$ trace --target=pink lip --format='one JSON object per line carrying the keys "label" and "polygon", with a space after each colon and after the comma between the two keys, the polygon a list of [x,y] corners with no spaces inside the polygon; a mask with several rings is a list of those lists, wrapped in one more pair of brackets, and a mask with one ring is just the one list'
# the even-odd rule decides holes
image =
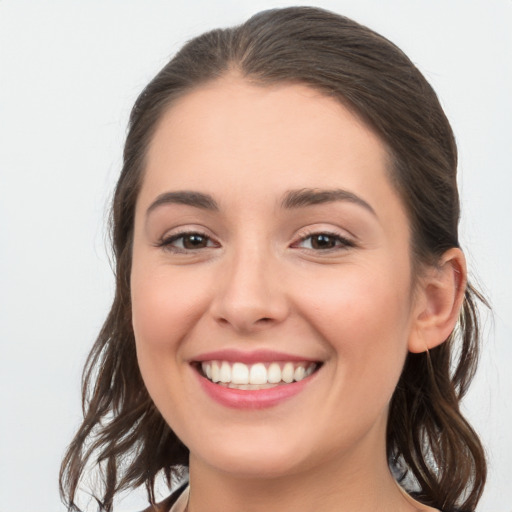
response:
{"label": "pink lip", "polygon": [[[300,381],[276,386],[272,388],[256,390],[243,390],[229,388],[212,382],[206,378],[195,367],[194,372],[199,380],[200,384],[207,395],[217,402],[226,407],[242,409],[261,409],[275,406],[301,392],[316,376],[316,372]],[[297,355],[293,355],[282,352],[267,350],[242,351],[235,349],[224,349],[201,354],[190,360],[192,367],[204,361],[217,361],[240,362],[247,364],[287,361],[292,362],[320,362],[314,359]]]}
{"label": "pink lip", "polygon": [[261,362],[277,362],[281,361],[300,362],[316,362],[316,360],[311,358],[274,351],[264,350],[257,350],[248,352],[232,349],[224,349],[226,350],[221,350],[204,353],[192,359],[196,362],[211,361],[217,361],[240,362],[247,364],[251,364]]}
{"label": "pink lip", "polygon": [[316,372],[301,381],[277,386],[272,388],[256,390],[245,390],[233,389],[216,384],[196,372],[196,374],[204,391],[214,400],[224,406],[232,408],[245,409],[261,409],[275,406],[299,393],[310,383],[311,379],[315,377]]}

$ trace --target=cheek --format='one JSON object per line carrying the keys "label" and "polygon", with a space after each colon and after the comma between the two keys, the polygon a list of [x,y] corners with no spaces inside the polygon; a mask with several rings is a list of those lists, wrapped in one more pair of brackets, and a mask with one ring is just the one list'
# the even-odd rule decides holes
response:
{"label": "cheek", "polygon": [[337,366],[343,383],[350,379],[351,385],[358,385],[362,392],[372,393],[381,386],[387,389],[390,396],[400,375],[407,351],[407,343],[410,327],[410,284],[407,273],[396,271],[393,266],[386,272],[373,270],[370,266],[352,267],[336,276],[318,277],[315,281],[315,286],[308,286],[300,309],[308,315],[308,319],[329,346],[334,355],[333,360]]}
{"label": "cheek", "polygon": [[205,306],[205,290],[199,286],[194,286],[186,271],[176,272],[169,272],[169,268],[163,267],[153,267],[149,265],[135,264],[132,273],[131,283],[132,297],[132,319],[139,363],[144,374],[146,366],[158,366],[164,363],[163,356],[179,359],[182,343],[200,317]]}
{"label": "cheek", "polygon": [[135,259],[131,279],[132,301],[132,317],[138,364],[146,387],[153,401],[168,423],[178,432],[186,432],[186,428],[180,423],[181,416],[176,417],[175,411],[183,410],[184,405],[189,404],[192,399],[187,396],[187,388],[182,385],[188,376],[184,373],[188,366],[183,364],[183,347],[194,328],[204,309],[206,293],[204,287],[197,286],[198,281],[193,282],[185,269],[178,272],[171,272],[168,266],[145,264]]}

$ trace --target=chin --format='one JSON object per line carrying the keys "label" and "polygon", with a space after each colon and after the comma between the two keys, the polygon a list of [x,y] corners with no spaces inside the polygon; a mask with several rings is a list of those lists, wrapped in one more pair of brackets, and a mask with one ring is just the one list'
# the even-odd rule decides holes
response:
{"label": "chin", "polygon": [[[241,478],[276,478],[299,472],[305,463],[304,452],[300,447],[289,444],[270,442],[263,444],[254,442],[235,443],[231,442],[225,443],[218,443],[214,446],[200,450],[199,457],[209,465],[224,473],[229,473]],[[193,457],[193,450],[190,457]]]}

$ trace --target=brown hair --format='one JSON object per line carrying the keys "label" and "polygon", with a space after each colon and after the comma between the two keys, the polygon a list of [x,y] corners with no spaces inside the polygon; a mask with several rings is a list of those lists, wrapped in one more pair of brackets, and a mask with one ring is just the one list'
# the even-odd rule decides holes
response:
{"label": "brown hair", "polygon": [[[146,390],[138,368],[131,319],[130,286],[131,255],[135,205],[143,174],[146,151],[159,121],[169,104],[198,86],[235,70],[250,81],[263,85],[281,82],[304,83],[344,103],[376,130],[392,154],[391,177],[407,209],[411,225],[414,263],[432,265],[446,249],[458,246],[459,201],[456,180],[457,155],[454,136],[433,89],[404,53],[387,39],[349,19],[317,8],[297,7],[260,12],[238,28],[211,31],[188,42],[143,90],[132,110],[124,153],[124,165],[114,195],[111,219],[112,244],[116,263],[116,291],[112,308],[87,361],[83,377],[83,421],[64,458],[61,471],[61,494],[70,510],[79,510],[74,499],[88,464],[97,464],[102,479],[101,496],[96,498],[101,510],[110,511],[117,491],[146,484],[150,503],[154,503],[155,478],[161,471],[169,483],[172,476],[179,476],[188,463],[188,451],[157,411]],[[474,510],[483,490],[487,466],[479,439],[459,410],[459,404],[474,374],[478,356],[478,321],[474,298],[482,299],[468,284],[458,326],[446,342],[427,353],[409,354],[390,406],[387,435],[389,464],[403,485],[413,485],[408,490],[421,502],[445,511]]]}

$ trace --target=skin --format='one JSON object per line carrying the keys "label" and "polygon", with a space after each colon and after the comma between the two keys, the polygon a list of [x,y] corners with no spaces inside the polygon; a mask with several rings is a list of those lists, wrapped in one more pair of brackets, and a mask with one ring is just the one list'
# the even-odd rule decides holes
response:
{"label": "skin", "polygon": [[[195,90],[177,101],[161,119],[149,149],[145,173],[136,209],[131,282],[134,327],[139,365],[148,391],[166,421],[190,450],[190,512],[279,510],[284,511],[395,511],[432,510],[403,495],[394,481],[387,466],[385,438],[388,406],[408,351],[419,352],[442,342],[454,328],[465,278],[464,258],[457,248],[447,252],[437,268],[412,276],[409,222],[401,200],[389,181],[387,149],[375,133],[340,103],[302,85],[255,86],[232,74]],[[322,367],[300,393],[271,408],[242,410],[221,406],[203,391],[191,362],[202,353],[222,349],[252,350],[271,349],[322,362]],[[280,204],[288,191],[305,189],[342,189],[356,195],[371,208],[347,199],[286,209]],[[185,204],[166,203],[149,208],[163,193],[191,190],[212,196],[219,208],[215,211]],[[184,249],[182,232],[201,232],[208,243],[197,249]],[[310,235],[328,232],[332,249],[319,249]]]}

